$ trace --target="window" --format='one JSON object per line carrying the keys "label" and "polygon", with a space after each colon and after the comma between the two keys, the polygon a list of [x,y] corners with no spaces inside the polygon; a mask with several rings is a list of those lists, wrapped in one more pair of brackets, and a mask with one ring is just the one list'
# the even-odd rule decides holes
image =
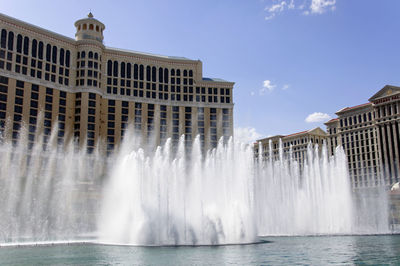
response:
{"label": "window", "polygon": [[118,62],[116,61],[114,61],[113,70],[113,75],[114,77],[118,77]]}
{"label": "window", "polygon": [[8,50],[13,51],[14,34],[14,33],[10,31],[8,35]]}
{"label": "window", "polygon": [[152,81],[155,82],[156,82],[156,71],[157,73],[156,67],[153,66],[152,69]]}
{"label": "window", "polygon": [[51,46],[52,45],[48,44],[46,46],[46,61],[50,62],[51,56]]}
{"label": "window", "polygon": [[29,54],[29,39],[28,37],[24,37],[24,42],[23,47],[24,45],[23,50],[24,54],[27,55]]}
{"label": "window", "polygon": [[[66,67],[70,67],[70,52],[68,49],[66,52],[65,61],[65,65]],[[67,72],[68,73],[67,71],[66,71],[66,76],[68,76]]]}
{"label": "window", "polygon": [[64,63],[64,57],[65,51],[62,47],[60,50],[60,58],[59,62],[60,60],[60,65],[62,65],[63,67]]}
{"label": "window", "polygon": [[7,31],[4,29],[2,29],[1,34],[1,48],[6,48],[6,44],[7,40],[6,42],[7,35]]}
{"label": "window", "polygon": [[151,70],[150,66],[147,66],[146,69],[146,80],[149,81],[150,81]]}
{"label": "window", "polygon": [[39,44],[38,55],[39,59],[43,59],[43,42],[39,42]]}
{"label": "window", "polygon": [[125,78],[125,69],[126,71],[125,67],[125,63],[123,62],[121,62],[121,77],[124,78]]}
{"label": "window", "polygon": [[107,65],[107,75],[110,76],[112,75],[112,61],[110,60],[108,60]]}
{"label": "window", "polygon": [[24,82],[19,80],[16,81],[16,86],[20,88],[24,88]]}
{"label": "window", "polygon": [[57,47],[55,46],[53,46],[52,55],[52,61],[55,65],[57,62]]}

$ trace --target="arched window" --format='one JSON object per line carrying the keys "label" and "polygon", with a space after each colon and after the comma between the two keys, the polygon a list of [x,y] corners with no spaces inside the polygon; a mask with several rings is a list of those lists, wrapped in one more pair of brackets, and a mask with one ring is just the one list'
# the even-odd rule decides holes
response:
{"label": "arched window", "polygon": [[57,47],[55,46],[53,46],[52,55],[52,61],[55,65],[57,62]]}
{"label": "arched window", "polygon": [[151,70],[150,66],[147,66],[146,69],[146,80],[149,81],[151,80]]}
{"label": "arched window", "polygon": [[37,41],[38,40],[34,39],[32,41],[32,46],[31,51],[32,57],[35,57],[36,59],[37,53]]}
{"label": "arched window", "polygon": [[7,38],[7,31],[4,29],[2,29],[1,34],[1,48],[6,48]]}
{"label": "arched window", "polygon": [[159,70],[159,79],[158,79],[160,83],[163,82],[163,68],[160,67]]}
{"label": "arched window", "polygon": [[118,62],[116,61],[114,61],[113,68],[113,75],[114,77],[118,77]]}
{"label": "arched window", "polygon": [[152,69],[152,81],[155,82],[156,82],[156,78],[157,74],[156,75],[157,70],[156,67],[153,66]]}
{"label": "arched window", "polygon": [[51,57],[51,46],[52,45],[48,44],[46,46],[46,61],[49,61],[50,63]]}
{"label": "arched window", "polygon": [[78,31],[81,30],[81,25],[78,25]]}
{"label": "arched window", "polygon": [[127,78],[130,79],[131,79],[131,67],[132,69],[131,63],[127,63]]}
{"label": "arched window", "polygon": [[168,83],[169,82],[168,75],[168,70],[166,67],[164,70],[164,83]]}
{"label": "arched window", "polygon": [[43,59],[43,51],[44,45],[42,41],[40,41],[39,44],[38,55],[39,59]]}
{"label": "arched window", "polygon": [[98,57],[98,53],[94,53],[94,59],[96,59],[97,61]]}
{"label": "arched window", "polygon": [[125,64],[123,61],[121,64],[121,77],[124,78],[125,78]]}
{"label": "arched window", "polygon": [[70,67],[70,52],[68,49],[66,52],[66,58],[65,63],[66,67]]}
{"label": "arched window", "polygon": [[144,80],[144,66],[142,65],[140,65],[139,70],[139,80]]}
{"label": "arched window", "polygon": [[60,61],[59,59],[60,65],[62,65],[63,67],[64,63],[64,58],[65,52],[63,48],[61,48],[60,51]]}
{"label": "arched window", "polygon": [[87,29],[87,25],[85,24],[83,24],[83,30],[86,30]]}
{"label": "arched window", "polygon": [[29,53],[29,39],[28,37],[24,37],[23,51],[25,55],[28,55]]}
{"label": "arched window", "polygon": [[176,75],[179,76],[181,75],[180,70],[181,69],[177,69],[176,71]]}
{"label": "arched window", "polygon": [[186,77],[187,75],[187,70],[184,70],[183,72],[183,76]]}
{"label": "arched window", "polygon": [[93,58],[93,52],[91,51],[89,51],[88,56],[88,58]]}
{"label": "arched window", "polygon": [[136,64],[134,64],[134,79],[138,79],[138,65]]}
{"label": "arched window", "polygon": [[107,65],[107,75],[110,76],[112,75],[112,61],[110,60],[108,60]]}
{"label": "arched window", "polygon": [[171,69],[171,75],[174,76],[175,74],[175,69]]}
{"label": "arched window", "polygon": [[89,30],[93,30],[94,29],[94,25],[92,24],[89,25]]}
{"label": "arched window", "polygon": [[189,70],[189,77],[193,77],[193,71],[191,70]]}
{"label": "arched window", "polygon": [[86,54],[85,55],[85,51],[82,51],[81,53],[81,57],[82,59],[85,58]]}
{"label": "arched window", "polygon": [[17,39],[17,51],[18,53],[22,53],[22,35],[18,34]]}
{"label": "arched window", "polygon": [[80,59],[80,52],[77,52],[77,59]]}
{"label": "arched window", "polygon": [[10,31],[8,35],[8,50],[13,51],[14,34],[14,33]]}
{"label": "arched window", "polygon": [[100,26],[96,25],[96,32],[99,32],[99,27]]}

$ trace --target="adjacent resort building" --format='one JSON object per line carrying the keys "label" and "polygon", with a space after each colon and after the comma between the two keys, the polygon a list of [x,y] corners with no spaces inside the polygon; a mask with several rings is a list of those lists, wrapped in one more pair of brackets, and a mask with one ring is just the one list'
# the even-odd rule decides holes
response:
{"label": "adjacent resort building", "polygon": [[104,152],[111,152],[120,142],[129,125],[133,127],[144,142],[150,142],[154,145],[162,144],[167,138],[171,138],[173,142],[177,142],[181,135],[185,135],[185,143],[189,146],[198,134],[203,148],[215,147],[222,136],[226,138],[233,135],[233,83],[219,79],[207,78],[202,77],[202,62],[181,57],[163,56],[105,47],[103,41],[104,24],[95,18],[90,12],[88,17],[75,22],[76,31],[75,40],[1,14],[0,20],[0,130],[4,136],[15,141],[19,138],[21,126],[28,129],[28,139],[31,145],[38,134],[43,134],[46,142],[53,128],[57,130],[59,144],[74,139],[91,151],[98,142],[104,142]]}
{"label": "adjacent resort building", "polygon": [[387,85],[370,98],[368,103],[352,107],[347,107],[340,110],[336,113],[338,117],[327,122],[328,140],[332,152],[334,146],[342,145],[347,155],[350,176],[354,188],[365,188],[377,186],[390,186],[400,181],[400,91],[400,87]]}
{"label": "adjacent resort building", "polygon": [[292,156],[299,164],[301,170],[306,158],[307,145],[320,146],[326,141],[329,154],[333,155],[337,146],[342,146],[347,156],[349,173],[353,189],[361,189],[382,186],[389,187],[400,181],[400,87],[387,85],[370,98],[368,103],[344,108],[335,113],[338,117],[326,122],[327,132],[319,128],[288,135],[279,135],[259,140],[255,143],[254,150],[257,157],[261,147],[263,159],[272,158],[277,159],[279,155],[279,144],[281,140],[283,152]]}
{"label": "adjacent resort building", "polygon": [[292,157],[299,163],[300,169],[302,169],[307,155],[307,150],[309,143],[313,146],[318,145],[321,149],[323,143],[326,139],[327,135],[325,131],[318,127],[317,128],[288,135],[278,135],[258,140],[255,144],[255,155],[258,156],[261,150],[263,158],[267,159],[271,158],[274,160],[279,159],[279,149],[282,148],[284,153],[289,154],[290,152]]}

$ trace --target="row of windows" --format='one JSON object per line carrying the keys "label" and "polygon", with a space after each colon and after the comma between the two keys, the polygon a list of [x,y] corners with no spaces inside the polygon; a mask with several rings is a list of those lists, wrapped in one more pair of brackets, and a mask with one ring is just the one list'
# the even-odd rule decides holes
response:
{"label": "row of windows", "polygon": [[399,114],[398,105],[400,103],[393,103],[395,104],[391,104],[383,106],[376,107],[377,115],[378,118],[383,118],[387,116],[396,115],[394,114]]}
{"label": "row of windows", "polygon": [[[18,34],[16,40],[16,52],[25,55],[29,55],[34,58],[43,59],[44,53],[44,43],[35,39],[32,40],[31,49],[31,53],[29,53],[30,40],[29,37]],[[45,55],[46,61],[51,62],[56,64],[58,63],[62,66],[70,67],[70,51],[63,48],[59,49],[58,53],[58,47],[47,44],[45,51]],[[6,48],[10,51],[14,51],[14,41],[15,39],[13,31],[8,32],[2,28],[1,35],[0,47],[5,49]]]}
{"label": "row of windows", "polygon": [[[0,64],[0,68],[12,71],[12,67],[13,55],[12,51],[16,50],[15,59],[15,65],[14,72],[41,79],[44,77],[45,80],[61,84],[69,85],[70,51],[63,48],[59,49],[55,46],[48,44],[44,47],[44,43],[35,39],[33,39],[31,43],[29,37],[24,37],[20,34],[17,35],[16,42],[16,46],[14,49],[14,34],[12,31],[8,32],[3,28],[1,35],[1,39],[2,45],[0,45],[1,48],[7,48],[9,52],[7,52],[7,60],[6,64],[2,59],[4,59],[6,54],[5,50],[0,49]],[[58,76],[56,69],[58,65]],[[30,65],[28,63],[30,59]]]}
{"label": "row of windows", "polygon": [[353,117],[341,118],[340,121],[340,127],[345,127],[360,124],[360,123],[371,122],[372,120],[372,116],[371,112],[368,112],[368,114],[366,113],[352,116]]}
{"label": "row of windows", "polygon": [[[139,80],[144,80],[144,66],[140,64],[134,64],[109,60],[107,62],[107,75],[109,76],[125,78]],[[146,66],[146,80],[155,82],[164,83],[169,83],[169,73],[172,79],[176,77],[178,79],[181,75],[181,69],[171,69],[159,67],[158,69],[154,66]],[[189,83],[193,76],[193,70],[183,70],[183,76]]]}
{"label": "row of windows", "polygon": [[85,24],[79,24],[78,27],[78,31],[82,29],[83,30],[87,30],[87,29],[91,30],[95,30],[97,32],[103,32],[104,28],[100,28],[100,26],[98,25],[90,24],[92,23],[88,24],[84,23]]}
{"label": "row of windows", "polygon": [[[100,60],[101,62],[101,56],[96,52],[89,51],[88,54],[88,59]],[[77,59],[85,59],[86,57],[86,51],[82,51],[77,53]]]}

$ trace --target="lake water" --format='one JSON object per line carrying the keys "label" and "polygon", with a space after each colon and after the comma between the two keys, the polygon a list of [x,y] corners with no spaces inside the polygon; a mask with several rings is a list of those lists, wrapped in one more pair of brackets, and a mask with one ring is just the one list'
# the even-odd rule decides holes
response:
{"label": "lake water", "polygon": [[12,247],[0,247],[0,265],[344,265],[400,265],[400,235],[381,235],[379,236],[329,236],[307,237],[268,237],[262,238],[263,243],[248,245],[208,246],[190,247],[186,246],[176,247],[149,247],[117,246],[93,244],[82,244]]}

